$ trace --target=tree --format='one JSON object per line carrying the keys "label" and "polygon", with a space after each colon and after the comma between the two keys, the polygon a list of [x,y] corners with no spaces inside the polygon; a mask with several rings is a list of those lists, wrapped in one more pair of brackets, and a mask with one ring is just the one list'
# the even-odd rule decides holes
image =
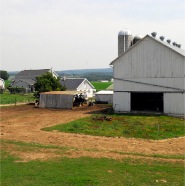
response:
{"label": "tree", "polygon": [[39,93],[42,92],[54,91],[65,90],[65,87],[62,86],[60,82],[60,78],[58,78],[60,77],[56,78],[52,75],[53,74],[49,72],[40,76],[36,77],[36,83],[34,84],[35,90],[39,92]]}
{"label": "tree", "polygon": [[0,78],[5,79],[3,80],[8,80],[9,76],[10,75],[6,72],[8,71],[0,70]]}

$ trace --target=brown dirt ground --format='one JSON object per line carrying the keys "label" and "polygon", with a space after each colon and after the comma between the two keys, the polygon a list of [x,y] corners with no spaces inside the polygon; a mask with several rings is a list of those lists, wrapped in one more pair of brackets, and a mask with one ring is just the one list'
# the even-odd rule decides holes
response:
{"label": "brown dirt ground", "polygon": [[31,156],[29,151],[17,149],[15,144],[13,145],[1,145],[1,148],[7,150],[11,153],[17,155],[23,159],[23,161],[29,161],[35,159],[43,160],[55,157],[65,156],[74,158],[84,156],[100,158],[103,157],[117,159],[122,159],[126,157],[141,159],[155,159],[174,162],[184,162],[183,160],[167,159],[152,157],[152,155],[184,155],[185,149],[185,137],[162,140],[149,140],[129,138],[123,138],[101,137],[79,134],[62,133],[57,131],[49,132],[41,130],[42,128],[64,123],[91,115],[103,109],[103,106],[97,106],[89,107],[85,106],[73,109],[74,110],[54,109],[46,109],[36,108],[32,105],[20,105],[22,106],[6,107],[1,107],[1,126],[0,139],[18,141],[30,143],[35,143],[45,145],[54,145],[60,147],[67,147],[69,149],[61,153],[59,149],[38,149],[32,152]]}

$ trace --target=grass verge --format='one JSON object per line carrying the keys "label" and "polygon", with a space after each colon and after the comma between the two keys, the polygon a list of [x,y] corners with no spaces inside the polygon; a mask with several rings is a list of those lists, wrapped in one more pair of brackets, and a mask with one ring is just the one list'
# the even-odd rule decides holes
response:
{"label": "grass verge", "polygon": [[95,119],[100,117],[100,115],[95,115],[97,116],[83,118],[78,120],[73,121],[66,124],[57,125],[49,128],[44,128],[43,130],[51,131],[56,130],[61,132],[78,133],[98,136],[115,137],[141,138],[157,140],[177,137],[184,136],[185,132],[184,124],[184,120],[180,118],[176,118],[167,116],[141,116],[119,115],[111,115],[112,121],[101,120]]}
{"label": "grass verge", "polygon": [[0,104],[13,104],[25,102],[30,102],[35,100],[35,96],[34,98],[33,93],[25,94],[12,94],[5,92],[5,93],[0,95]]}

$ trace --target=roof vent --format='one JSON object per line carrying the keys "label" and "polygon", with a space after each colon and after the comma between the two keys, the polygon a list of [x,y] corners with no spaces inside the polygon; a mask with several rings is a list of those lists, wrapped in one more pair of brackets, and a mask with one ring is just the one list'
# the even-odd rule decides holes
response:
{"label": "roof vent", "polygon": [[175,46],[176,46],[176,42],[171,43]]}
{"label": "roof vent", "polygon": [[157,32],[152,32],[151,35],[155,38],[157,34]]}
{"label": "roof vent", "polygon": [[167,41],[170,45],[171,41],[169,38]]}
{"label": "roof vent", "polygon": [[163,41],[165,37],[164,36],[160,36],[160,40]]}
{"label": "roof vent", "polygon": [[179,44],[175,45],[179,48],[181,48],[181,44]]}

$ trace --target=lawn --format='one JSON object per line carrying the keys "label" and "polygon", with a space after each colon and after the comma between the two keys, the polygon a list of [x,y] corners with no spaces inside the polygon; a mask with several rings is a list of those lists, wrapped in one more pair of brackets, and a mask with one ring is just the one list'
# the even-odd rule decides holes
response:
{"label": "lawn", "polygon": [[91,84],[95,87],[96,91],[105,90],[107,89],[105,88],[107,88],[113,83],[111,82],[91,82]]}
{"label": "lawn", "polygon": [[36,99],[33,97],[33,93],[23,94],[11,94],[8,92],[4,92],[6,93],[0,94],[0,104],[14,104],[18,103],[27,102],[33,101]]}
{"label": "lawn", "polygon": [[[11,155],[4,149],[1,153],[1,175],[0,179],[1,185],[6,186],[14,185],[15,186],[28,186],[26,185],[35,186],[80,186],[128,186],[132,185],[139,186],[153,185],[184,186],[184,167],[182,163],[157,161],[151,160],[140,160],[127,158],[120,160],[116,160],[105,158],[91,158],[89,157],[73,158],[64,157],[54,158],[50,160],[43,160],[21,161],[19,157]],[[13,150],[28,151],[31,153],[36,149],[41,151],[46,148],[53,150],[58,147],[46,146],[37,144],[21,143],[15,142]],[[8,145],[9,142],[2,141],[3,144]],[[62,154],[65,149],[61,148]],[[9,145],[13,145],[12,141]],[[57,150],[60,150],[59,146]]]}
{"label": "lawn", "polygon": [[177,137],[184,136],[185,132],[184,123],[184,119],[166,116],[141,116],[137,115],[133,116],[129,115],[110,115],[112,121],[102,120],[98,120],[103,116],[99,115],[94,115],[94,116],[81,119],[70,122],[65,124],[53,126],[54,127],[44,128],[43,130],[51,131],[55,130],[63,132],[78,133],[98,136],[115,137],[141,138],[148,139],[152,139],[157,140]]}

